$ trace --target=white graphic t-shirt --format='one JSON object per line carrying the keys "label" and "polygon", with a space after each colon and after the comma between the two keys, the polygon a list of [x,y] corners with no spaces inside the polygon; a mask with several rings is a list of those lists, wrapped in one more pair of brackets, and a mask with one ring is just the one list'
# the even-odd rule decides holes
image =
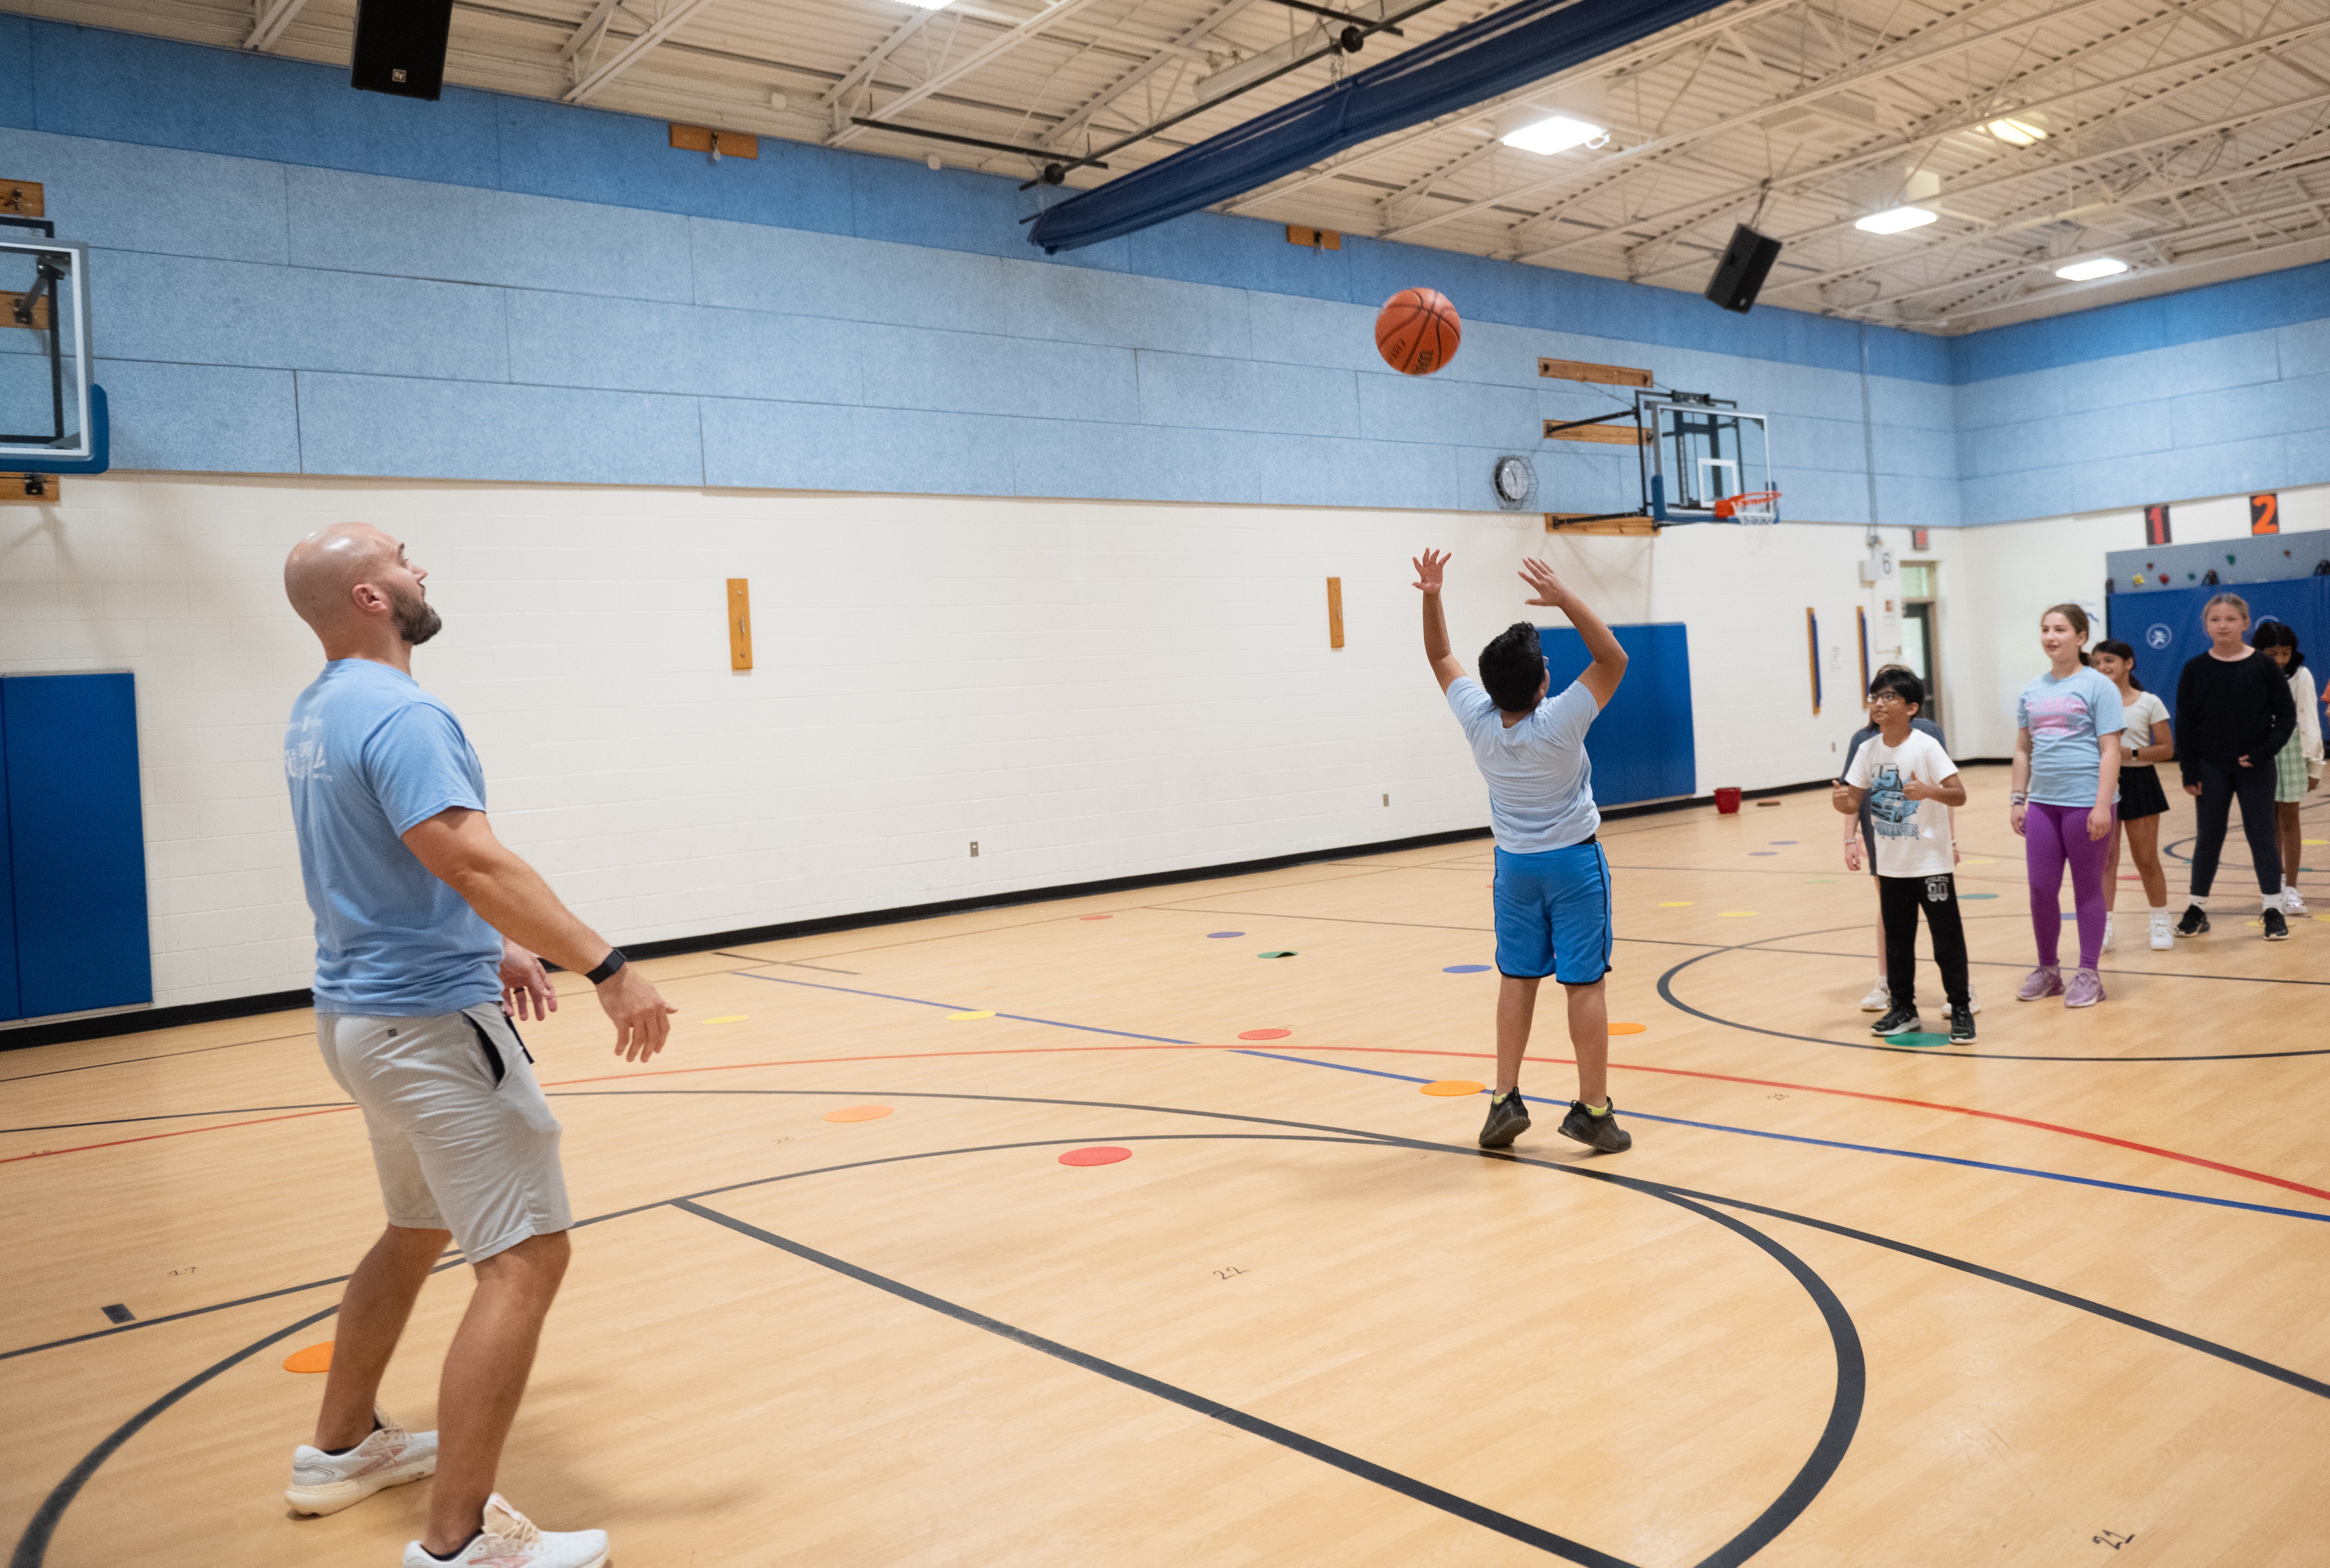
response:
{"label": "white graphic t-shirt", "polygon": [[1914,729],[1899,748],[1886,745],[1881,733],[1863,744],[1852,759],[1844,782],[1867,791],[1867,818],[1875,837],[1875,873],[1881,877],[1920,877],[1950,874],[1955,862],[1948,807],[1937,800],[1909,798],[1903,788],[1913,779],[1937,785],[1958,771],[1939,741]]}

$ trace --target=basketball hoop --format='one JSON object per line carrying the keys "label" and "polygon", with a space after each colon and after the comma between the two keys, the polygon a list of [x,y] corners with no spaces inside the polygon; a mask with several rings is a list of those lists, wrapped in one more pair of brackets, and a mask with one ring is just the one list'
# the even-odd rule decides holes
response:
{"label": "basketball hoop", "polygon": [[1762,490],[1719,499],[1713,508],[1716,519],[1745,525],[1771,525],[1777,522],[1776,504],[1782,496],[1778,490]]}

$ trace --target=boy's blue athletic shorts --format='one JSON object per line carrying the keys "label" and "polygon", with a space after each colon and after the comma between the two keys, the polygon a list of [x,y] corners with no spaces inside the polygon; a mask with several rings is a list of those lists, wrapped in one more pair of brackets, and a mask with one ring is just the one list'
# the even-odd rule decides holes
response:
{"label": "boy's blue athletic shorts", "polygon": [[1596,839],[1558,849],[1526,855],[1495,849],[1493,893],[1497,968],[1502,975],[1517,978],[1554,978],[1564,985],[1587,985],[1602,979],[1610,968],[1613,944],[1612,883],[1608,861]]}

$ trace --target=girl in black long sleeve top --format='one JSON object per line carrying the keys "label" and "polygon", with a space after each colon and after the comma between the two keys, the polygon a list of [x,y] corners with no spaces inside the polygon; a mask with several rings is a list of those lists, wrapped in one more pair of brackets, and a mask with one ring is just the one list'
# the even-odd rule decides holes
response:
{"label": "girl in black long sleeve top", "polygon": [[2212,649],[2188,661],[2178,682],[2175,716],[2176,749],[2186,794],[2198,798],[2198,831],[2192,855],[2192,902],[2177,928],[2179,935],[2194,936],[2211,929],[2205,908],[2236,798],[2259,885],[2266,940],[2285,940],[2289,932],[2281,905],[2281,874],[2274,799],[2276,755],[2296,729],[2296,712],[2286,678],[2275,664],[2242,641],[2250,622],[2247,602],[2228,592],[2212,597],[2204,609],[2204,622],[2212,638]]}

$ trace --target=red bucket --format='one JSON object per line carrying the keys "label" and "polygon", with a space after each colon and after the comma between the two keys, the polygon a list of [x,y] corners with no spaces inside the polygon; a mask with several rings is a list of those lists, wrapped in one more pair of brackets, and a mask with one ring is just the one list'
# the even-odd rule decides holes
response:
{"label": "red bucket", "polygon": [[1735,787],[1722,787],[1717,789],[1714,793],[1717,808],[1720,815],[1736,815],[1740,809],[1742,795],[1741,789]]}

